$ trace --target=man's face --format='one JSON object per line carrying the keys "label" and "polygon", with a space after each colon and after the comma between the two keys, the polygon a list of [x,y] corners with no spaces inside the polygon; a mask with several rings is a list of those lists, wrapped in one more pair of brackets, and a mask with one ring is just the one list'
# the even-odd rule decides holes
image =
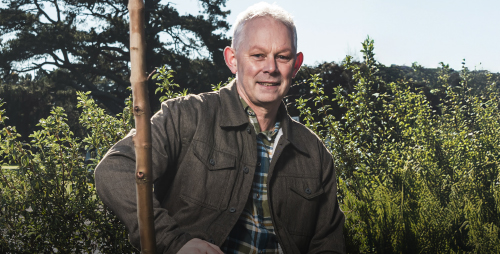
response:
{"label": "man's face", "polygon": [[[253,105],[266,108],[279,106],[281,100],[287,94],[292,82],[292,78],[298,70],[302,62],[302,56],[299,52],[297,62],[295,51],[293,47],[293,32],[289,29],[281,22],[269,17],[261,17],[250,20],[246,23],[240,35],[241,37],[237,50],[230,48],[226,48],[225,52],[226,62],[233,73],[237,73],[237,83],[239,93],[251,107]],[[227,55],[233,53],[232,57]]]}

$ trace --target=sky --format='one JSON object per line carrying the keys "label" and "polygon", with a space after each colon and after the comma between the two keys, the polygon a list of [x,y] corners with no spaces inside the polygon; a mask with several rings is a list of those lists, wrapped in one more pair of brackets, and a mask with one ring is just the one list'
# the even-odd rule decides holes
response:
{"label": "sky", "polygon": [[[368,36],[374,40],[376,59],[384,65],[396,64],[410,66],[415,62],[427,68],[436,68],[441,61],[457,71],[462,68],[463,59],[465,59],[465,66],[472,70],[487,70],[493,72],[500,72],[500,0],[433,0],[408,1],[394,0],[276,0],[267,2],[278,4],[293,15],[298,35],[298,50],[303,52],[305,64],[313,66],[323,62],[340,62],[349,54],[361,61],[362,43]],[[231,26],[234,23],[238,13],[261,0],[227,0],[225,10],[232,11],[227,20]],[[180,1],[168,0],[175,5],[180,14],[190,13],[197,14],[201,9],[198,0],[184,0]],[[230,30],[227,36],[231,36]]]}

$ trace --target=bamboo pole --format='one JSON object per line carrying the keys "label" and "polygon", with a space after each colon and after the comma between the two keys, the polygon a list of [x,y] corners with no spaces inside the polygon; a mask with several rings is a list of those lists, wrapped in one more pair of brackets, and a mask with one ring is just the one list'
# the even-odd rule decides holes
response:
{"label": "bamboo pole", "polygon": [[145,41],[144,4],[143,0],[130,0],[128,6],[130,18],[130,50],[131,72],[130,82],[132,86],[133,106],[133,110],[135,121],[136,133],[133,139],[136,157],[136,170],[135,174],[136,182],[137,209],[138,223],[140,233],[141,253],[156,253],[156,243],[154,227],[154,220],[152,200],[152,180],[153,180],[151,167],[152,163],[152,153],[151,130],[150,118],[151,114],[148,97],[147,80],[145,64]]}

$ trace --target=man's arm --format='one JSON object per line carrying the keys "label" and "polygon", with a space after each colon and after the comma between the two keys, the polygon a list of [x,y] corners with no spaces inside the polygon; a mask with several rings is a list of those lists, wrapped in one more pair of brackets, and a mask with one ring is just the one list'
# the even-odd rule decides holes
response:
{"label": "man's arm", "polygon": [[324,149],[322,158],[323,172],[322,178],[323,188],[325,193],[321,196],[320,207],[316,222],[316,231],[311,241],[308,253],[346,253],[344,236],[343,235],[343,227],[345,219],[343,212],[340,209],[337,198],[337,185],[336,172],[331,155]]}
{"label": "man's arm", "polygon": [[[97,192],[103,203],[111,209],[125,225],[130,234],[130,240],[132,244],[140,249],[140,240],[138,226],[136,200],[135,165],[135,154],[132,140],[133,130],[125,138],[113,146],[96,168],[95,175]],[[154,181],[164,174],[175,169],[175,165],[180,148],[180,135],[178,126],[180,126],[179,107],[174,100],[162,105],[162,110],[152,117],[152,129],[153,177]],[[157,249],[161,253],[175,253],[193,237],[182,231],[176,221],[168,215],[168,211],[160,206],[160,202],[153,196],[153,203]]]}

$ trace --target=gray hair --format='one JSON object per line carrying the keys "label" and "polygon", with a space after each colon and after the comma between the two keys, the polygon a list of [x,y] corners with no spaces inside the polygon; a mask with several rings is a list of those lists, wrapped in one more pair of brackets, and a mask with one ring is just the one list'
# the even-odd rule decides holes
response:
{"label": "gray hair", "polygon": [[293,35],[293,46],[296,53],[297,49],[297,34],[295,25],[293,19],[292,15],[279,6],[275,4],[270,4],[265,2],[261,2],[251,6],[244,11],[239,14],[233,27],[233,37],[231,47],[235,48],[239,45],[241,38],[241,33],[247,21],[251,20],[258,17],[263,17],[267,16],[271,17],[276,20],[281,22],[292,31]]}

